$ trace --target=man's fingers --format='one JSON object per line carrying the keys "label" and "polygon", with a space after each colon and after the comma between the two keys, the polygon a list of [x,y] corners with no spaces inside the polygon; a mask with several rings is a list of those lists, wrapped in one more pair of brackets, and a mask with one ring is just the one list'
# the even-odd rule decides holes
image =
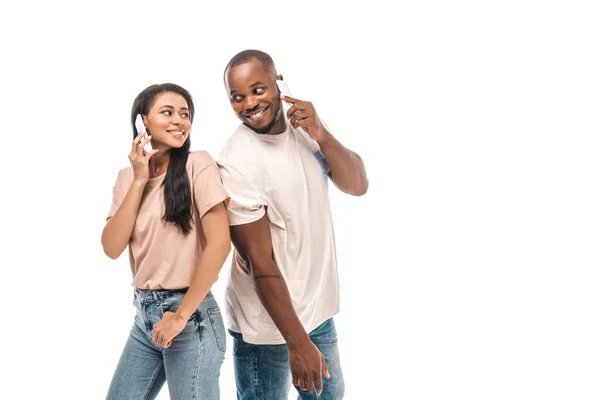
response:
{"label": "man's fingers", "polygon": [[305,120],[307,119],[297,118],[299,119],[294,119],[291,121],[291,125],[295,128],[297,128],[299,124]]}
{"label": "man's fingers", "polygon": [[298,109],[296,105],[292,105],[287,111],[286,113],[288,120],[293,114],[293,113],[297,111]]}
{"label": "man's fingers", "polygon": [[311,125],[312,118],[304,118],[303,119],[299,119],[292,123],[292,126],[295,128],[301,127],[304,128],[309,128]]}
{"label": "man's fingers", "polygon": [[330,377],[330,375],[327,368],[326,363],[323,356],[321,354],[322,364],[322,375],[326,377],[328,380]]}
{"label": "man's fingers", "polygon": [[316,378],[314,385],[315,390],[318,396],[319,395],[320,395],[322,391],[323,387],[322,378],[321,374],[319,373]]}
{"label": "man's fingers", "polygon": [[310,113],[306,111],[298,110],[294,112],[289,116],[290,121],[298,120],[311,117]]}
{"label": "man's fingers", "polygon": [[280,95],[280,98],[285,101],[289,103],[294,104],[300,101],[302,101],[301,100],[288,96],[284,95]]}
{"label": "man's fingers", "polygon": [[307,389],[307,382],[308,377],[302,377],[304,378],[300,378],[298,384],[299,388],[303,391],[306,391]]}
{"label": "man's fingers", "polygon": [[308,110],[305,104],[303,103],[296,103],[290,107],[286,113],[288,119],[291,118],[292,114],[298,114],[298,112],[308,112]]}

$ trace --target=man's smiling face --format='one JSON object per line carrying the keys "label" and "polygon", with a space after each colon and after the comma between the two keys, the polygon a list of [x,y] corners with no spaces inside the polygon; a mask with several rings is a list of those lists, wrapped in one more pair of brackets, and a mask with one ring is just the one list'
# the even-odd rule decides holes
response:
{"label": "man's smiling face", "polygon": [[258,134],[275,134],[282,133],[286,127],[285,119],[282,111],[279,91],[275,82],[277,78],[274,70],[269,67],[265,67],[258,59],[254,58],[247,62],[230,68],[226,71],[225,82],[232,108],[243,123]]}

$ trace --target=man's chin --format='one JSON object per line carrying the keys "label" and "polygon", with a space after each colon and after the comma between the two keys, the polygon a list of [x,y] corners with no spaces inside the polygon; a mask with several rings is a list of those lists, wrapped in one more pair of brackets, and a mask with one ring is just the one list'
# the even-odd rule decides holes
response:
{"label": "man's chin", "polygon": [[266,134],[272,129],[275,124],[276,120],[274,117],[269,123],[262,127],[256,127],[245,121],[243,121],[244,126],[245,125],[253,131],[258,134]]}

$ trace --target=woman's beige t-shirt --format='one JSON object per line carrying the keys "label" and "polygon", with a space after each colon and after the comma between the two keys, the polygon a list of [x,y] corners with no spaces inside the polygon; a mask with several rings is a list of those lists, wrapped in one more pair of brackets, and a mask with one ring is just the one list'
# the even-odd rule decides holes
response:
{"label": "woman's beige t-shirt", "polygon": [[[180,289],[189,287],[205,243],[205,238],[202,231],[201,220],[205,213],[217,204],[228,200],[228,194],[222,183],[219,171],[214,159],[206,151],[190,152],[186,166],[191,188],[193,213],[192,229],[186,237],[173,223],[166,223],[162,218],[165,212],[163,180],[166,174],[150,179],[145,188],[129,245],[129,256],[133,279],[132,287],[149,290],[164,289]],[[133,179],[133,169],[129,167],[119,171],[113,190],[113,201],[107,219],[113,217],[125,197]]]}

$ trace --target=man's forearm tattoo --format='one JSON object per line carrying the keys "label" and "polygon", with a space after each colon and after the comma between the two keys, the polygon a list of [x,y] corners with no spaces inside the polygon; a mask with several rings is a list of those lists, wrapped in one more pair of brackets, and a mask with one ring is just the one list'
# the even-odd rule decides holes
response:
{"label": "man's forearm tattoo", "polygon": [[259,275],[254,277],[255,280],[269,278],[282,279],[284,278],[280,275],[270,274],[262,274],[264,275]]}

